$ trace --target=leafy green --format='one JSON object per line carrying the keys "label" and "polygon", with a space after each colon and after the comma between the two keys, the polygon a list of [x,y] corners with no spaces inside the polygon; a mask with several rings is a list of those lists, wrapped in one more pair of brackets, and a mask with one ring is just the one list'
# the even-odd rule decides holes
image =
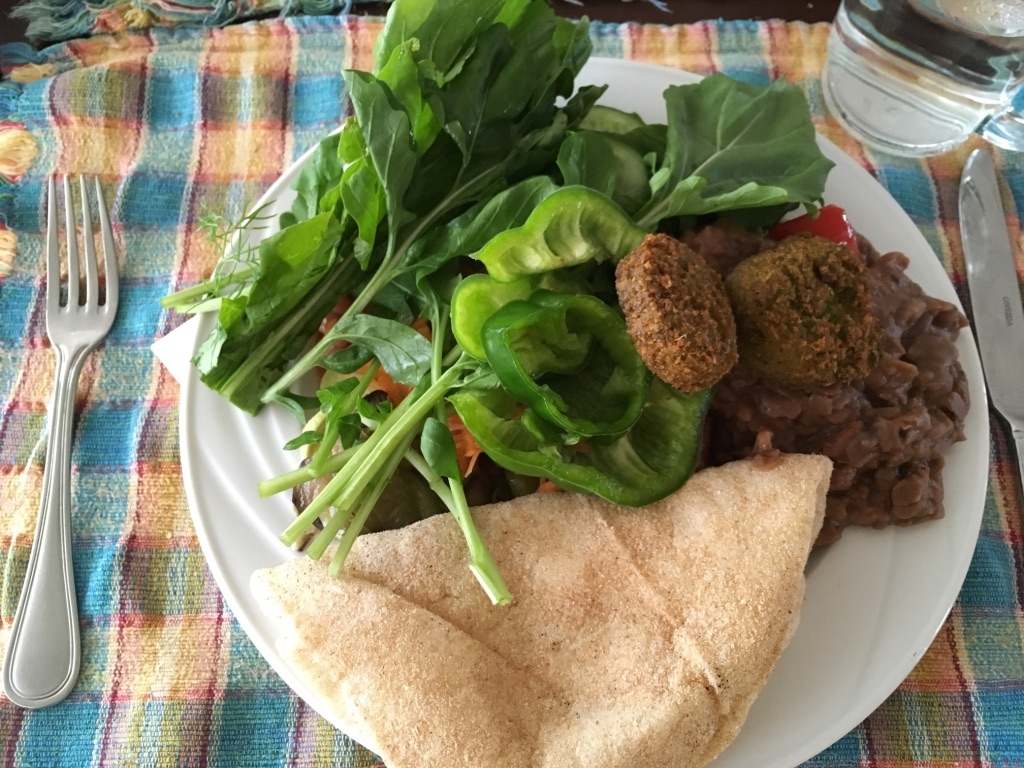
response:
{"label": "leafy green", "polygon": [[430,467],[440,476],[451,479],[461,479],[461,471],[458,463],[456,447],[450,429],[443,423],[435,418],[428,418],[425,422],[421,439],[421,452]]}
{"label": "leafy green", "polygon": [[335,263],[336,249],[342,236],[334,214],[325,213],[282,230],[262,241],[259,250],[259,273],[247,294],[224,298],[218,313],[218,324],[197,351],[193,360],[205,384],[220,393],[241,409],[254,413],[258,411],[266,384],[276,375],[280,375],[337,299],[340,289],[351,282],[352,270]]}
{"label": "leafy green", "polygon": [[664,92],[668,117],[665,156],[651,178],[652,198],[637,215],[641,225],[651,225],[666,217],[793,203],[814,206],[821,202],[824,180],[833,164],[818,149],[806,99],[800,89],[775,80],[767,89],[749,85],[717,73],[693,85],[673,86]]}
{"label": "leafy green", "polygon": [[293,186],[296,196],[291,208],[291,219],[284,221],[286,225],[311,218],[322,212],[333,212],[327,207],[321,207],[321,201],[336,184],[342,169],[338,153],[338,147],[341,137],[337,132],[322,140],[317,146],[309,160],[302,168]]}
{"label": "leafy green", "polygon": [[585,186],[598,192],[611,199],[627,213],[635,214],[650,196],[650,168],[640,151],[619,138],[591,131],[579,131],[569,136],[563,144],[558,157],[558,165],[565,184]]}
{"label": "leafy green", "polygon": [[415,171],[417,154],[412,135],[410,118],[402,105],[397,103],[386,84],[369,73],[349,70],[345,74],[356,120],[364,137],[373,137],[366,141],[366,154],[384,192],[386,211],[392,230],[396,230],[410,219],[411,215],[403,206],[403,197]]}
{"label": "leafy green", "polygon": [[[806,102],[796,89],[780,85],[761,90],[720,76],[666,91],[667,125],[647,125],[636,115],[594,106],[605,89],[574,84],[592,49],[586,22],[562,20],[541,0],[395,0],[375,46],[373,72],[344,72],[351,113],[338,132],[323,140],[296,178],[294,203],[255,254],[243,249],[210,281],[166,297],[166,306],[216,308],[218,322],[193,359],[205,384],[253,414],[265,403],[282,403],[306,426],[288,446],[312,455],[307,465],[260,484],[261,496],[319,478],[323,489],[280,538],[293,545],[317,520],[322,527],[305,551],[318,559],[334,546],[329,570],[337,574],[360,531],[423,516],[380,512],[395,503],[393,476],[437,496],[423,515],[447,508],[468,542],[469,568],[495,604],[513,599],[470,515],[450,420],[457,414],[493,460],[513,471],[548,477],[561,486],[627,504],[645,504],[678,488],[694,469],[708,394],[684,395],[653,378],[638,356],[620,315],[614,284],[614,264],[652,231],[706,214],[727,215],[761,227],[789,208],[819,203],[829,164],[817,148]],[[374,386],[381,369],[412,392],[392,404]],[[315,367],[329,370],[314,398],[294,390]]]}
{"label": "leafy green", "polygon": [[429,341],[408,325],[396,321],[367,314],[347,315],[336,323],[324,338],[332,342],[344,340],[370,351],[392,378],[397,382],[414,386],[429,372],[432,346]]}

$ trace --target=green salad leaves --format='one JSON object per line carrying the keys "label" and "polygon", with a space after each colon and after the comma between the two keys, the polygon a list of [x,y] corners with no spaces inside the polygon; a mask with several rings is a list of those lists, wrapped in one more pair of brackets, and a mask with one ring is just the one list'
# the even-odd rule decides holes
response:
{"label": "green salad leaves", "polygon": [[[337,574],[361,529],[378,529],[392,476],[413,472],[454,516],[467,542],[470,568],[494,603],[513,599],[472,522],[461,449],[452,432],[467,428],[476,444],[500,467],[629,505],[646,505],[676,490],[695,469],[709,393],[680,394],[655,378],[640,360],[625,329],[614,291],[614,265],[650,232],[723,213],[754,226],[768,225],[796,206],[817,207],[831,163],[819,152],[805,99],[798,89],[778,83],[762,89],[719,75],[665,91],[667,123],[657,126],[597,103],[604,88],[574,84],[591,51],[587,23],[559,19],[543,0],[395,0],[374,49],[374,71],[344,73],[352,112],[338,132],[322,141],[295,181],[296,198],[277,231],[207,282],[165,297],[163,304],[183,311],[216,309],[216,325],[193,359],[203,382],[248,413],[280,402],[306,425],[288,447],[309,449],[310,462],[259,487],[267,495],[316,479],[323,487],[280,538],[293,545],[319,525],[306,551],[315,558],[331,552],[331,570]],[[409,391],[396,401],[371,397],[372,382],[383,373]],[[302,385],[317,368],[331,371],[314,399],[302,393]],[[325,333],[315,332],[344,297],[347,308]]]}

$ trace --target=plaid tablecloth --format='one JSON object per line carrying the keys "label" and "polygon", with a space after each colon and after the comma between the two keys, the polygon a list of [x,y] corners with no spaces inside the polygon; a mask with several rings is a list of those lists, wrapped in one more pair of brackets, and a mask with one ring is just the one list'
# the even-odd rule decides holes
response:
{"label": "plaid tablecloth", "polygon": [[[0,761],[7,766],[193,765],[256,766],[301,765],[373,766],[376,758],[347,740],[304,705],[263,661],[228,611],[201,553],[183,492],[177,433],[178,386],[150,353],[150,344],[181,322],[159,308],[158,297],[209,272],[218,255],[197,228],[202,203],[235,215],[343,116],[342,67],[366,67],[379,20],[305,18],[257,22],[215,31],[165,30],[75,41],[34,54],[8,48],[0,92],[0,251],[11,260],[0,288],[0,615],[5,631],[11,624],[33,532],[42,475],[43,432],[52,368],[42,312],[43,183],[51,172],[98,175],[107,192],[124,257],[122,305],[112,334],[86,366],[79,391],[80,416],[73,455],[75,571],[82,617],[83,659],[79,684],[65,703],[42,711],[23,712],[0,695]],[[967,583],[944,628],[910,677],[867,721],[806,765],[823,767],[1024,766],[1024,555],[1020,498],[1008,443],[998,430],[993,436],[990,487],[981,535]],[[704,73],[721,70],[758,83],[780,76],[807,89],[819,130],[868,168],[895,195],[944,261],[966,304],[955,189],[969,146],[926,162],[868,154],[824,116],[818,81],[828,26],[774,22],[710,22],[686,26],[594,25],[595,54],[657,63]],[[1024,212],[1024,158],[997,154],[1010,192]]]}

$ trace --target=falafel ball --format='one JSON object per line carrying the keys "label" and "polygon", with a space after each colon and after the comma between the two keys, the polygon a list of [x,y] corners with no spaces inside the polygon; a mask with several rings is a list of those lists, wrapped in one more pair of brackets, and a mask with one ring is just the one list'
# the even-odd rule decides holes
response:
{"label": "falafel ball", "polygon": [[864,378],[878,359],[882,333],[875,317],[864,262],[850,249],[820,237],[799,235],[784,240],[775,247],[755,255],[740,263],[724,281],[737,323],[740,362],[751,371],[767,379],[792,387],[814,389]]}
{"label": "falafel ball", "polygon": [[678,240],[663,234],[646,236],[641,245],[621,260],[616,269],[616,289],[629,332],[641,357],[653,373],[670,385],[683,392],[694,392],[706,389],[720,380],[736,363],[738,358],[736,326],[723,280],[700,255]]}

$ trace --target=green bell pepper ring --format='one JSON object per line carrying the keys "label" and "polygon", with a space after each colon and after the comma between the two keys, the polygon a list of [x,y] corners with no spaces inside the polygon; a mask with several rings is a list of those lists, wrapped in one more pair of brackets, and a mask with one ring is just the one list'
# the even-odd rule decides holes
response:
{"label": "green bell pepper ring", "polygon": [[507,282],[522,277],[577,265],[593,260],[617,262],[641,243],[647,232],[635,225],[630,217],[615,203],[600,193],[582,186],[567,186],[553,193],[540,202],[522,226],[507,230],[493,238],[473,256],[485,265],[489,274],[498,281]]}
{"label": "green bell pepper ring", "polygon": [[495,462],[511,471],[526,475],[546,477],[563,489],[596,495],[614,503],[635,507],[647,505],[667,496],[682,486],[695,470],[700,454],[704,419],[711,399],[711,389],[695,393],[681,393],[655,378],[649,387],[646,403],[639,419],[627,432],[610,441],[594,440],[579,448],[544,443],[524,427],[520,419],[521,404],[502,389],[463,389],[448,396],[459,416],[483,449]]}
{"label": "green bell pepper ring", "polygon": [[486,354],[481,336],[482,324],[500,307],[514,300],[528,299],[534,288],[529,280],[522,279],[501,284],[482,273],[469,276],[461,281],[453,294],[450,311],[451,327],[453,334],[463,350],[478,360],[486,360]]}
{"label": "green bell pepper ring", "polygon": [[487,360],[481,336],[483,323],[502,306],[516,299],[528,299],[535,289],[542,288],[563,293],[589,293],[589,288],[585,282],[565,271],[555,271],[506,282],[499,282],[484,272],[468,276],[459,283],[452,296],[450,311],[451,331],[464,351],[481,361]]}
{"label": "green bell pepper ring", "polygon": [[482,339],[487,359],[502,385],[537,415],[568,433],[585,436],[616,435],[625,431],[638,419],[646,397],[650,374],[639,355],[620,315],[596,297],[537,290],[526,300],[514,300],[498,308],[482,325]]}

